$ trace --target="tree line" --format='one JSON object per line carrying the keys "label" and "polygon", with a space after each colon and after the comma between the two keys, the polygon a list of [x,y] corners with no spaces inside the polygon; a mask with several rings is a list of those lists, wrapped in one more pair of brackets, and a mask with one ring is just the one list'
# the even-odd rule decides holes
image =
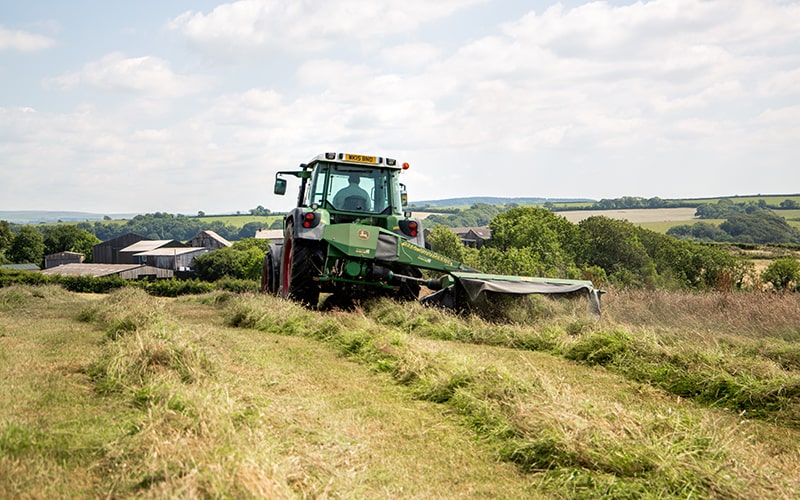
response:
{"label": "tree line", "polygon": [[[629,222],[601,216],[590,217],[575,225],[545,209],[529,207],[517,207],[494,217],[489,224],[493,237],[480,249],[465,247],[451,230],[439,224],[429,230],[428,241],[432,249],[484,272],[511,275],[535,276],[592,280],[598,286],[611,283],[615,286],[697,290],[727,290],[747,288],[755,277],[752,264],[720,246],[679,239],[639,227]],[[798,284],[798,276],[790,262],[797,262],[793,257],[786,257],[778,276],[762,277],[765,281],[787,287]]]}

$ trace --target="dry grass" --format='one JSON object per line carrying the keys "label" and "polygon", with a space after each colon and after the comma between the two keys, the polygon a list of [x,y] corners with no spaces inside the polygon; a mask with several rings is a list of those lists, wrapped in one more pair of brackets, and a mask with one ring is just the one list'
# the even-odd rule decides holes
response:
{"label": "dry grass", "polygon": [[764,292],[758,293],[712,292],[700,293],[630,290],[613,290],[604,296],[604,314],[611,321],[627,325],[650,328],[662,331],[685,332],[692,335],[704,333],[713,338],[722,335],[727,335],[760,339],[781,339],[789,341],[800,341],[800,294]]}
{"label": "dry grass", "polygon": [[[586,314],[584,302],[533,303],[528,315],[517,311],[520,323],[492,324],[477,318],[459,318],[417,305],[379,301],[353,313],[317,313],[271,297],[217,293],[196,298],[156,299],[127,291],[98,299],[52,289],[0,289],[0,392],[0,497],[257,497],[284,498],[365,497],[636,498],[647,497],[790,498],[800,496],[800,466],[797,394],[788,390],[797,378],[797,324],[784,316],[797,314],[797,297],[761,295],[691,295],[614,291],[605,297],[605,316],[598,322]],[[716,391],[680,395],[660,377],[665,373],[703,390],[702,380],[717,380]],[[730,409],[742,393],[761,415]]]}

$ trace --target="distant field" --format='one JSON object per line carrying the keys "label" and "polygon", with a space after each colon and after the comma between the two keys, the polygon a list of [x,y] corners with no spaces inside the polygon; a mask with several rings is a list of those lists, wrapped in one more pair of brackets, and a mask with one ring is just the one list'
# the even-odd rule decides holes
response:
{"label": "distant field", "polygon": [[777,194],[779,195],[763,195],[741,196],[725,196],[710,198],[686,199],[685,201],[697,202],[697,204],[706,203],[715,203],[722,199],[729,199],[737,203],[748,202],[757,202],[762,199],[770,205],[778,205],[783,201],[788,199],[800,203],[800,194],[783,195]]}
{"label": "distant field", "polygon": [[201,221],[209,223],[214,222],[221,222],[235,227],[240,228],[249,223],[254,222],[263,223],[265,230],[275,220],[280,218],[280,216],[272,216],[234,215],[225,215],[219,216],[196,217]]}
{"label": "distant field", "polygon": [[672,222],[685,223],[689,221],[695,221],[699,220],[694,215],[696,210],[693,208],[663,208],[661,209],[634,209],[612,210],[585,210],[556,212],[556,214],[564,217],[571,222],[576,223],[592,216],[603,216],[616,219],[627,220],[632,223],[638,224],[649,223],[661,223]]}

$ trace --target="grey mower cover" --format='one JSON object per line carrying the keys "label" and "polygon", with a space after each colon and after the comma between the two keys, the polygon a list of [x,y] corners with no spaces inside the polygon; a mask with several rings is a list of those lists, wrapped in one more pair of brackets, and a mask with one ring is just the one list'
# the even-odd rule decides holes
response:
{"label": "grey mower cover", "polygon": [[471,302],[476,302],[482,293],[489,292],[520,295],[537,294],[569,294],[584,291],[589,295],[590,308],[594,314],[600,315],[600,291],[595,289],[591,281],[511,276],[507,276],[465,272],[454,272],[450,274],[457,280],[459,284],[467,293]]}

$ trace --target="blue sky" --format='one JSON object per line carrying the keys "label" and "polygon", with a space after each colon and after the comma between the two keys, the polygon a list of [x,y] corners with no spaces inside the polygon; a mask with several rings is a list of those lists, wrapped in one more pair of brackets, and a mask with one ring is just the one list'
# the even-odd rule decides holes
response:
{"label": "blue sky", "polygon": [[183,214],[245,212],[259,205],[275,210],[289,209],[294,197],[271,194],[275,171],[290,169],[324,151],[342,151],[393,157],[412,164],[404,176],[412,200],[473,196],[614,198],[622,195],[667,198],[800,192],[800,2],[772,0],[661,0],[633,2],[458,0],[310,0],[291,2],[273,0],[96,2],[34,0],[27,2],[0,1],[0,210],[69,210],[111,213],[164,211]]}

